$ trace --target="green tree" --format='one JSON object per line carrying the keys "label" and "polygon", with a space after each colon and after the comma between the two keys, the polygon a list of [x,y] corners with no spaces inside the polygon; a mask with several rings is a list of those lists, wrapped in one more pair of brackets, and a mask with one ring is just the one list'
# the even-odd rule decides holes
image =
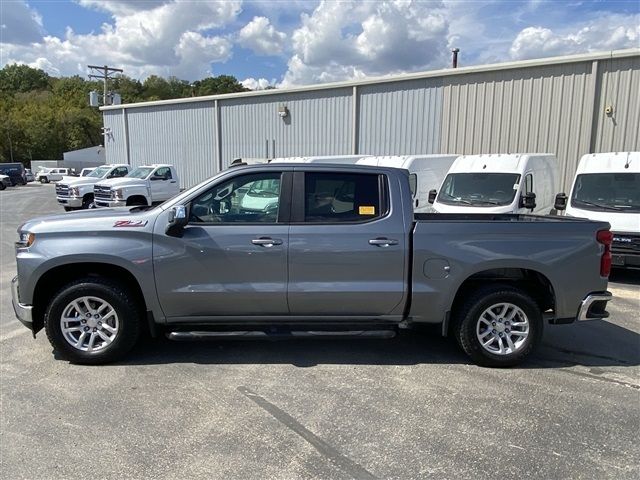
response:
{"label": "green tree", "polygon": [[249,90],[240,83],[235,77],[227,75],[222,75],[215,77],[209,77],[202,80],[196,81],[193,83],[195,94],[199,96],[241,92]]}
{"label": "green tree", "polygon": [[143,83],[143,94],[146,100],[162,100],[171,98],[171,87],[168,81],[161,77],[154,75],[150,75]]}
{"label": "green tree", "polygon": [[145,99],[143,85],[139,80],[135,80],[124,75],[119,75],[114,77],[109,86],[111,90],[120,94],[122,98],[122,103],[132,103],[141,101]]}
{"label": "green tree", "polygon": [[0,92],[13,94],[19,92],[27,92],[35,90],[44,90],[49,88],[49,82],[50,78],[48,74],[42,70],[32,68],[26,65],[10,64],[3,67],[0,71]]}

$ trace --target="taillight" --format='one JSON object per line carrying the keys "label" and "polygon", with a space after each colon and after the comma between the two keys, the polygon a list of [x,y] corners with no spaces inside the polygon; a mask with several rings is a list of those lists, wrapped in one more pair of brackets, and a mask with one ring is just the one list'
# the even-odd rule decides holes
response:
{"label": "taillight", "polygon": [[613,236],[612,232],[608,230],[599,230],[596,237],[598,242],[604,246],[604,251],[601,258],[600,269],[600,275],[604,277],[608,277],[610,273],[611,269],[612,260],[611,247]]}

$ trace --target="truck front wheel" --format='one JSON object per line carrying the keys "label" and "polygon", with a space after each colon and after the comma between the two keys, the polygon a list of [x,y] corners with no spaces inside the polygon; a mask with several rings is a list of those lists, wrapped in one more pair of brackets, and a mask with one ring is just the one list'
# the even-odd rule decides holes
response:
{"label": "truck front wheel", "polygon": [[471,294],[457,310],[453,326],[458,343],[468,356],[476,363],[483,366],[498,367],[509,367],[519,364],[536,348],[542,339],[543,327],[543,320],[540,308],[532,298],[522,291],[507,285],[495,285],[478,289]]}
{"label": "truck front wheel", "polygon": [[135,300],[127,290],[111,280],[99,277],[87,277],[69,283],[55,294],[45,313],[45,330],[50,343],[59,354],[73,363],[84,364],[102,364],[112,362],[124,356],[134,345],[139,337],[141,312]]}
{"label": "truck front wheel", "polygon": [[92,208],[92,207],[94,200],[94,195],[92,194],[86,194],[83,198],[82,205],[81,209],[87,209]]}

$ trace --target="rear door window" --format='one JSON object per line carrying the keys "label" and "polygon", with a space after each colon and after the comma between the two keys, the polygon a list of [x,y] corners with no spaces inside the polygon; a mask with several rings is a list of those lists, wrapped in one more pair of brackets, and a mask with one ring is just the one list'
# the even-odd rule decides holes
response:
{"label": "rear door window", "polygon": [[313,223],[358,222],[369,221],[382,216],[386,213],[381,193],[381,177],[376,174],[322,173],[306,172],[305,177],[304,210],[304,222]]}

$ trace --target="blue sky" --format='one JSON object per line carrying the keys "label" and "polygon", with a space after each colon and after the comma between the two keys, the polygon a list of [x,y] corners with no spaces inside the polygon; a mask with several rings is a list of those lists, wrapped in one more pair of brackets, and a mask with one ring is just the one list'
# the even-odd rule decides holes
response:
{"label": "blue sky", "polygon": [[209,75],[231,74],[255,89],[270,84],[289,86],[441,68],[448,66],[452,46],[461,48],[461,66],[640,46],[640,5],[639,1],[452,0],[406,1],[340,1],[142,0],[30,0],[3,0],[0,4],[0,64],[19,62],[42,68],[54,75],[86,74],[86,63],[107,64],[125,69],[127,75],[142,79],[152,74],[195,80]]}

